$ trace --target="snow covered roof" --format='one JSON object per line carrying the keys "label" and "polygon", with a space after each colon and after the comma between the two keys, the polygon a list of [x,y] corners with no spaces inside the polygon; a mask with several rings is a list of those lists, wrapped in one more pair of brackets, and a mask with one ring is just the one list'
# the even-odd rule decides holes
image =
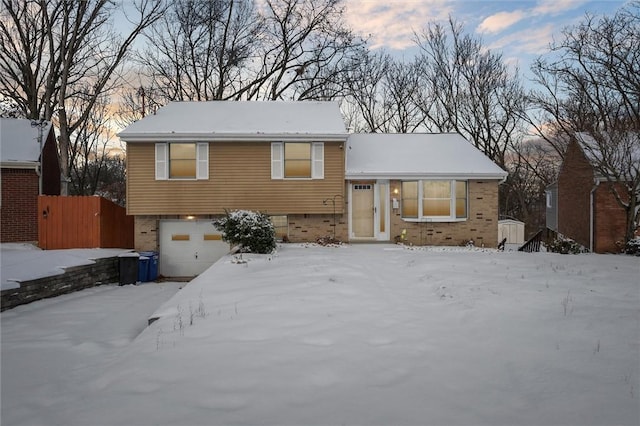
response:
{"label": "snow covered roof", "polygon": [[387,179],[410,178],[473,178],[502,179],[507,176],[507,172],[503,170],[459,134],[455,133],[435,134],[414,133],[410,134],[351,134],[347,142],[346,179]]}
{"label": "snow covered roof", "polygon": [[599,142],[590,133],[584,132],[577,132],[575,135],[580,147],[584,153],[587,159],[596,169],[599,178],[606,178],[603,174],[607,170],[611,176],[624,175],[628,170],[636,169],[640,163],[640,136],[637,134],[629,133],[619,134],[612,138],[609,134],[604,133],[600,135],[601,141]]}
{"label": "snow covered roof", "polygon": [[[0,118],[0,160],[3,167],[34,167],[39,162],[40,154],[39,127],[31,125],[32,120],[26,119]],[[49,121],[43,129],[43,145],[51,128],[51,124]]]}
{"label": "snow covered roof", "polygon": [[173,102],[159,109],[155,115],[150,115],[130,125],[118,135],[123,141],[130,142],[188,140],[215,141],[292,139],[301,140],[347,140],[347,131],[337,102],[329,102],[239,101],[213,101],[209,102]]}

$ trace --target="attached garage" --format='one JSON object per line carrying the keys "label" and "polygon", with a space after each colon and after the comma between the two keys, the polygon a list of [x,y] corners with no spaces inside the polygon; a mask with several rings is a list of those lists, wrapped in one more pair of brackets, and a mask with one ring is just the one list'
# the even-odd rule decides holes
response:
{"label": "attached garage", "polygon": [[222,240],[221,233],[214,228],[210,220],[199,221],[195,220],[161,220],[159,228],[159,243],[160,247],[159,272],[164,277],[193,277],[203,272],[219,259],[229,252],[229,245]]}

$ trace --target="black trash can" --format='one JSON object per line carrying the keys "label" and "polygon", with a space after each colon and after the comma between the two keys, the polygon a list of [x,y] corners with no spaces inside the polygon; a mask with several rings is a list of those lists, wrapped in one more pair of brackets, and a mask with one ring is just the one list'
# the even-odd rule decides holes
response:
{"label": "black trash can", "polygon": [[126,253],[119,256],[119,285],[132,284],[136,284],[138,277],[138,273],[139,253]]}

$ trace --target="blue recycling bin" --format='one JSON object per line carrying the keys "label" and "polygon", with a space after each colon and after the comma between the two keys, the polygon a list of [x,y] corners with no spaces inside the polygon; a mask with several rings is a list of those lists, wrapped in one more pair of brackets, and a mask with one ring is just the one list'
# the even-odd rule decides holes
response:
{"label": "blue recycling bin", "polygon": [[148,270],[147,281],[153,281],[157,280],[158,276],[158,265],[159,253],[155,251],[145,251],[140,253],[140,255],[148,258]]}
{"label": "blue recycling bin", "polygon": [[145,282],[149,281],[149,268],[150,258],[141,254],[138,261],[138,278],[137,276],[139,282]]}

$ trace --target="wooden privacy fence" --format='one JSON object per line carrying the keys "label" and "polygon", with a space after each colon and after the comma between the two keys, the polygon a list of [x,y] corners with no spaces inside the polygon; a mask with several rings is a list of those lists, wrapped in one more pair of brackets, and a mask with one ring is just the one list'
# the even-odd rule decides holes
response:
{"label": "wooden privacy fence", "polygon": [[96,248],[133,248],[134,223],[133,216],[127,216],[124,208],[104,198],[96,196],[38,196],[38,244],[41,249]]}

